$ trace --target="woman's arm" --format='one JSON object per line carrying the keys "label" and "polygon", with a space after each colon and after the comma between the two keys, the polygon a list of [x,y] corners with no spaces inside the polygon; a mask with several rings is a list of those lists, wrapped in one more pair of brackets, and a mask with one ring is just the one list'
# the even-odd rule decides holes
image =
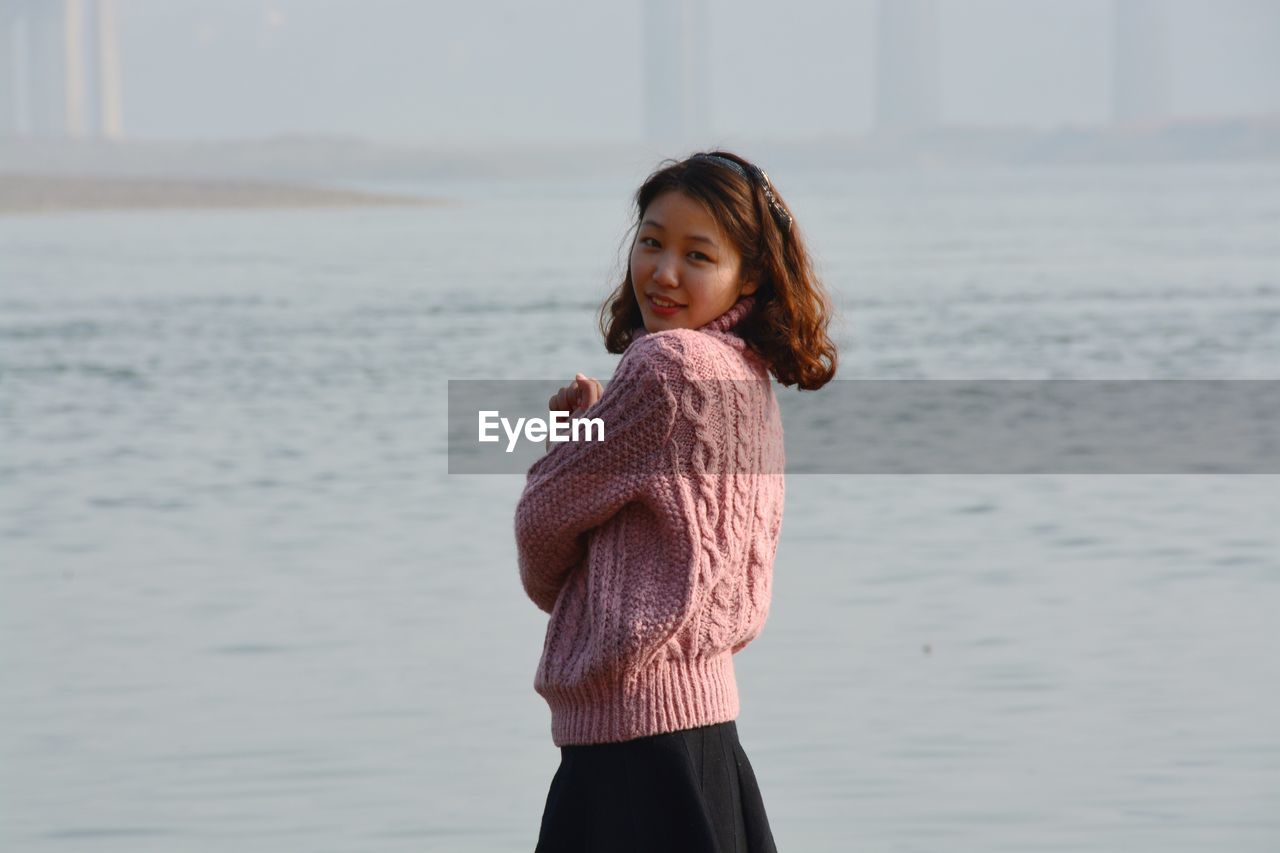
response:
{"label": "woman's arm", "polygon": [[529,469],[526,485],[515,512],[515,531],[522,585],[538,607],[550,613],[567,576],[583,560],[588,531],[601,525],[641,494],[648,479],[661,472],[658,462],[668,444],[676,413],[676,393],[665,349],[645,337],[632,343],[600,400],[582,413],[582,417],[599,418],[604,422],[604,440],[558,443]]}

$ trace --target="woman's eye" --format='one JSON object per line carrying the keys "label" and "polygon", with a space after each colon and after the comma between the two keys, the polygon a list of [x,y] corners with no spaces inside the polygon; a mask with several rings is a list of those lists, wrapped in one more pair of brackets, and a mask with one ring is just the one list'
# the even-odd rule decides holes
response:
{"label": "woman's eye", "polygon": [[705,260],[709,261],[711,259],[704,254],[700,252],[695,251],[690,253],[690,257],[699,260]]}
{"label": "woman's eye", "polygon": [[650,246],[657,247],[659,242],[654,238],[650,237],[645,237],[640,240],[641,244],[646,246]]}

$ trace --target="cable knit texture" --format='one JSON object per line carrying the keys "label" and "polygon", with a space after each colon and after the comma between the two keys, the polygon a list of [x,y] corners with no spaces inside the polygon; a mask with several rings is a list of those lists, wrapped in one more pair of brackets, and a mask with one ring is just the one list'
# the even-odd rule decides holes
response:
{"label": "cable knit texture", "polygon": [[615,742],[737,719],[739,704],[732,657],[760,633],[769,610],[772,568],[781,525],[784,494],[782,426],[765,363],[732,330],[752,307],[749,296],[699,330],[642,331],[626,350],[601,399],[584,414],[605,421],[605,441],[557,444],[531,468],[514,517],[520,574],[524,589],[537,606],[551,615],[533,687],[550,705],[555,745]]}

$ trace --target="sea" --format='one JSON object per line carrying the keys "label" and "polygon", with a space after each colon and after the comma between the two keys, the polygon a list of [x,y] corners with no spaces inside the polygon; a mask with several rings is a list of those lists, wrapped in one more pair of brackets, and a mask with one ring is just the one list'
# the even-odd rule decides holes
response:
{"label": "sea", "polygon": [[[618,360],[602,348],[595,312],[624,269],[633,194],[650,163],[630,173],[402,181],[370,188],[442,197],[439,206],[330,209],[88,212],[0,217],[0,851],[531,852],[558,758],[546,705],[532,687],[548,617],[523,596],[512,531],[521,475],[449,475],[445,426],[448,380],[525,379],[563,385],[578,371],[606,380]],[[1280,476],[1264,474],[790,474],[769,619],[761,635],[735,658],[741,701],[738,727],[781,851],[1124,851],[1278,851],[1280,840]],[[1280,379],[1280,162],[853,170],[771,168],[835,302],[841,379]]]}

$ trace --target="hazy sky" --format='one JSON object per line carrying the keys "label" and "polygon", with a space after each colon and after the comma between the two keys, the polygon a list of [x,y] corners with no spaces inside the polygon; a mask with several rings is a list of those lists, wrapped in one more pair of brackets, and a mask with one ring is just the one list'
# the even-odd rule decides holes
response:
{"label": "hazy sky", "polygon": [[[134,136],[242,136],[300,132],[454,141],[571,141],[639,139],[643,122],[640,0],[485,0],[475,3],[410,0],[119,0],[126,132]],[[710,0],[711,29],[703,35],[710,55],[713,133],[794,138],[855,133],[868,128],[872,116],[874,0]],[[940,0],[944,118],[954,122],[1053,125],[1104,121],[1109,114],[1110,0]],[[1173,107],[1178,115],[1280,112],[1280,0],[1169,0],[1172,11]]]}

